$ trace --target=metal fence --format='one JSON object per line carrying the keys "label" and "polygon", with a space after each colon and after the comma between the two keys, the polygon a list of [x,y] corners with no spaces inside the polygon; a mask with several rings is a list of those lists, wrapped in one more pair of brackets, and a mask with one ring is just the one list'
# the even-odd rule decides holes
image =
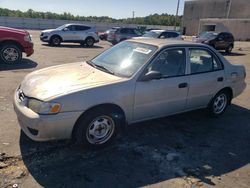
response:
{"label": "metal fence", "polygon": [[[128,27],[126,26],[133,27],[137,27],[138,25],[132,24],[128,24],[110,23],[106,23],[90,22],[72,21],[68,20],[64,20],[44,19],[28,18],[8,17],[0,17],[0,26],[10,27],[24,29],[35,29],[40,30],[44,29],[55,28],[68,23],[79,23],[87,25],[96,27],[97,31],[103,31],[113,27]],[[169,26],[149,25],[142,25],[147,27],[148,28],[153,28],[169,30],[173,30],[174,28],[173,26]]]}

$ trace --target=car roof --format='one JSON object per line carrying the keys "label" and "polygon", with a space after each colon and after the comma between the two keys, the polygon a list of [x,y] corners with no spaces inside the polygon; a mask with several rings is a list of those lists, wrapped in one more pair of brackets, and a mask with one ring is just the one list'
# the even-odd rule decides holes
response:
{"label": "car roof", "polygon": [[82,26],[91,27],[91,26],[83,24],[75,23],[70,23],[65,25],[69,26],[72,25]]}
{"label": "car roof", "polygon": [[208,45],[206,45],[189,41],[180,40],[166,39],[151,38],[145,37],[137,37],[127,40],[128,41],[142,43],[150,45],[152,45],[156,46],[160,48],[168,46],[192,46],[203,47]]}

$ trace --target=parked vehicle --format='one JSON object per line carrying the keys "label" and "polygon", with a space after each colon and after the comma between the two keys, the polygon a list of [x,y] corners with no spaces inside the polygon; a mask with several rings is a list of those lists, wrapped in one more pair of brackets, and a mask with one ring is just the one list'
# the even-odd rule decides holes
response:
{"label": "parked vehicle", "polygon": [[55,29],[51,29],[42,31],[40,37],[41,41],[46,42],[47,42],[51,45],[55,46],[59,46],[62,42],[79,43],[82,45],[86,45],[91,48],[94,44],[99,42],[99,37],[97,36],[95,28],[88,26],[80,24],[65,24]]}
{"label": "parked vehicle", "polygon": [[25,53],[27,57],[32,55],[34,53],[33,44],[31,39],[31,35],[26,31],[12,28],[4,27],[0,27],[0,62],[11,64],[18,63],[21,61],[22,57],[22,53]]}
{"label": "parked vehicle", "polygon": [[218,50],[225,50],[227,54],[228,53],[231,53],[234,47],[234,38],[232,34],[228,32],[214,33],[216,32],[203,32],[198,36],[193,38],[193,40],[194,42],[203,43],[211,46]]}
{"label": "parked vehicle", "polygon": [[125,28],[121,28],[113,29],[108,35],[108,36],[107,40],[113,44],[114,45],[122,41],[133,38],[134,37],[138,37],[142,35],[136,28],[127,28],[123,27]]}
{"label": "parked vehicle", "polygon": [[156,38],[165,39],[170,39],[183,40],[183,39],[179,32],[174,31],[158,30],[153,30],[146,32],[142,37]]}
{"label": "parked vehicle", "polygon": [[22,130],[32,139],[38,141],[75,138],[81,144],[91,147],[101,147],[111,142],[120,129],[129,124],[203,108],[207,108],[211,116],[218,116],[223,114],[233,98],[241,94],[246,86],[246,71],[243,65],[232,65],[217,51],[206,45],[182,41],[138,38],[140,39],[132,39],[119,43],[91,60],[87,62],[66,64],[38,70],[27,75],[14,93],[14,107]]}
{"label": "parked vehicle", "polygon": [[102,40],[107,40],[108,34],[114,30],[118,29],[120,27],[114,27],[110,29],[105,31],[106,32],[98,32],[98,37]]}

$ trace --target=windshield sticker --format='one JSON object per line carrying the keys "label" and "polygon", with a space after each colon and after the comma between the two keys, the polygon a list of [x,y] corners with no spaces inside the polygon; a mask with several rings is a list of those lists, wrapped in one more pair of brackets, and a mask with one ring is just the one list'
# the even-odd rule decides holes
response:
{"label": "windshield sticker", "polygon": [[137,48],[133,50],[133,51],[145,54],[149,54],[152,50],[144,48],[138,47]]}

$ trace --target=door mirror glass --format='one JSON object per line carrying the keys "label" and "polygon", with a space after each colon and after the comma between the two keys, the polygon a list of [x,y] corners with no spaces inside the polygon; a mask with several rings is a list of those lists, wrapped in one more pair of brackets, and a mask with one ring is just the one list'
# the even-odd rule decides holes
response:
{"label": "door mirror glass", "polygon": [[156,71],[150,71],[148,72],[143,76],[141,80],[144,81],[148,81],[157,79],[161,79],[162,78],[162,74],[160,72]]}

